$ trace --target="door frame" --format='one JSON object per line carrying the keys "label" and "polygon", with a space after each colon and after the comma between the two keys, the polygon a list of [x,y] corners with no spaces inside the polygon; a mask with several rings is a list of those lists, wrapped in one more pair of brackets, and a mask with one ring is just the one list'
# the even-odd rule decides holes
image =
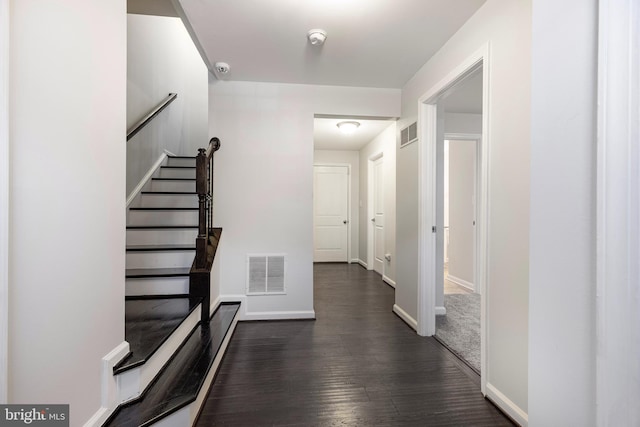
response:
{"label": "door frame", "polygon": [[[475,133],[444,133],[444,140],[453,140],[474,141],[476,145],[475,168],[474,181],[475,179],[475,210],[474,215],[476,219],[476,223],[479,216],[479,209],[478,196],[480,193],[480,169],[481,171],[480,153],[482,142],[482,135]],[[478,280],[478,275],[480,270],[478,253],[479,249],[478,226],[474,227],[474,238],[473,245],[474,249],[473,270],[473,278],[474,292],[480,294],[484,293]]]}
{"label": "door frame", "polygon": [[[351,254],[352,250],[351,236],[352,212],[351,199],[352,189],[352,171],[351,164],[347,163],[329,162],[313,162],[314,172],[314,180],[315,178],[315,166],[324,167],[347,167],[348,173],[347,198],[347,259],[347,263],[352,264],[352,258]],[[315,193],[312,199],[315,207]],[[314,211],[312,221],[314,221],[315,213]],[[315,250],[315,242],[314,244],[314,252]]]}
{"label": "door frame", "polygon": [[448,92],[470,75],[482,68],[483,76],[483,92],[482,142],[480,156],[480,180],[479,184],[477,228],[478,242],[478,287],[483,290],[481,297],[481,392],[486,395],[486,385],[489,375],[487,363],[487,338],[489,281],[488,280],[488,223],[489,201],[488,197],[489,185],[490,115],[490,92],[489,88],[491,73],[490,45],[488,42],[454,68],[440,81],[418,99],[419,169],[419,243],[418,252],[419,266],[417,328],[418,335],[431,336],[435,333],[436,299],[436,242],[438,235],[443,235],[443,230],[436,229],[435,234],[431,228],[436,226],[436,151],[438,136],[444,136],[441,117],[442,112],[438,113],[438,101],[442,95]]}
{"label": "door frame", "polygon": [[0,43],[0,187],[0,404],[8,403],[8,315],[9,305],[8,298],[9,276],[9,209],[10,173],[9,156],[10,152],[9,141],[9,73],[10,47],[9,43],[10,33],[10,9],[9,0],[0,0]]}
{"label": "door frame", "polygon": [[[367,219],[366,217],[367,225],[367,270],[374,270],[374,240],[375,236],[374,227],[371,220],[374,214],[374,205],[373,201],[374,197],[374,178],[373,167],[375,162],[380,159],[384,159],[384,151],[381,150],[374,153],[368,157],[367,166]],[[384,262],[383,267],[382,277],[385,277],[386,267]]]}
{"label": "door frame", "polygon": [[596,298],[595,302],[596,326],[596,425],[630,425],[638,414],[636,406],[640,398],[640,388],[637,383],[637,376],[640,366],[638,359],[640,347],[636,339],[640,331],[638,320],[640,289],[640,269],[637,261],[640,255],[640,151],[638,144],[640,125],[636,119],[640,113],[640,14],[640,5],[633,1],[599,0],[598,46],[598,70],[596,192]]}

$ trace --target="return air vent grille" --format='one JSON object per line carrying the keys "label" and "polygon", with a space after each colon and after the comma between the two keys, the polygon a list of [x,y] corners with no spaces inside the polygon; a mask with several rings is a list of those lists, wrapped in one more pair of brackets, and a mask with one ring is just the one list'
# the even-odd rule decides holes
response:
{"label": "return air vent grille", "polygon": [[415,122],[401,130],[401,140],[400,144],[401,148],[417,140],[417,122]]}
{"label": "return air vent grille", "polygon": [[285,272],[286,262],[284,254],[272,254],[264,255],[252,254],[247,256],[247,295],[285,294]]}

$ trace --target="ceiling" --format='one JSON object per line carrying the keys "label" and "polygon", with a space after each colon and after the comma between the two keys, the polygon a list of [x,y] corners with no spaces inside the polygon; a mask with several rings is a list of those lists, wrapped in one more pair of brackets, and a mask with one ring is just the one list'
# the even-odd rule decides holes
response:
{"label": "ceiling", "polygon": [[[384,120],[365,120],[349,118],[314,118],[314,149],[321,150],[352,150],[357,151],[373,140],[377,136],[385,129],[396,121],[392,119]],[[352,135],[347,135],[341,132],[336,125],[340,121],[355,120],[360,123],[360,127]]]}
{"label": "ceiling", "polygon": [[179,17],[173,5],[170,0],[127,0],[127,13],[151,15],[173,17]]}
{"label": "ceiling", "polygon": [[440,101],[443,107],[445,112],[453,113],[482,114],[482,72],[479,72],[474,75],[464,80],[460,85],[456,87]]}
{"label": "ceiling", "polygon": [[[394,88],[401,88],[419,69],[477,10],[486,0],[346,0],[177,0],[199,42],[201,50],[211,64],[220,61],[230,63],[231,70],[223,79],[232,80]],[[328,32],[326,43],[320,47],[311,45],[306,39],[307,31],[320,27]]]}

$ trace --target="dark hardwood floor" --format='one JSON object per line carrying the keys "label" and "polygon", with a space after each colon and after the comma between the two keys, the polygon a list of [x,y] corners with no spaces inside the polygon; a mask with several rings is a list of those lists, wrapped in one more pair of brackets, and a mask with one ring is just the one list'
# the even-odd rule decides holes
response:
{"label": "dark hardwood floor", "polygon": [[314,268],[316,321],[283,321],[239,323],[201,414],[197,426],[438,426],[509,426],[514,425],[481,395],[478,375],[433,339],[420,337],[392,312],[394,290],[382,282],[379,276],[356,265],[336,264],[316,264]]}

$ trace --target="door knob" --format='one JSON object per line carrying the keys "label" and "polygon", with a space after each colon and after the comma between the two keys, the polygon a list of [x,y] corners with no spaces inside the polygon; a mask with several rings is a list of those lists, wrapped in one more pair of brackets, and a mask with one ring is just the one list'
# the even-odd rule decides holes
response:
{"label": "door knob", "polygon": [[375,222],[375,218],[373,218],[372,217],[371,222]]}
{"label": "door knob", "polygon": [[347,224],[348,222],[348,220],[343,220],[343,224]]}

